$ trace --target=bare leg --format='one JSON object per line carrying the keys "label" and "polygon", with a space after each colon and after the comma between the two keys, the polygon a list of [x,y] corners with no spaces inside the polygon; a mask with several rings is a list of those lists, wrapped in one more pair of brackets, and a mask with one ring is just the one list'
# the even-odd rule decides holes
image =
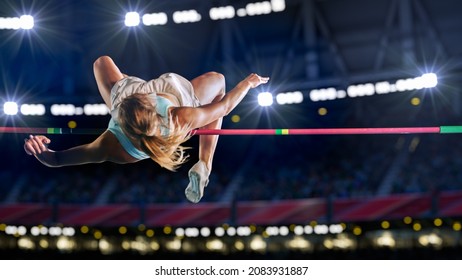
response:
{"label": "bare leg", "polygon": [[[196,96],[197,96],[202,104],[207,104],[220,101],[225,96],[225,79],[223,75],[215,72],[209,72],[192,80],[191,82],[194,88]],[[210,173],[212,167],[212,163],[214,154],[218,140],[218,135],[200,135],[199,152],[199,159],[205,163]],[[222,125],[222,118],[221,118],[203,127],[205,129],[220,129]]]}
{"label": "bare leg", "polygon": [[[213,157],[218,141],[218,135],[200,135],[199,146],[199,161],[188,171],[190,182],[185,190],[185,194],[189,201],[196,203],[199,202],[203,195],[204,189],[208,183],[208,179],[212,166]],[[194,88],[196,95],[202,104],[207,104],[221,100],[224,96],[225,90],[225,80],[223,75],[215,72],[209,72],[194,79],[191,82]],[[220,129],[222,124],[222,118],[221,118],[203,127],[209,129]]]}
{"label": "bare leg", "polygon": [[93,66],[94,72],[95,77],[99,91],[104,101],[110,110],[111,106],[111,98],[110,96],[112,88],[117,81],[121,80],[124,76],[118,68],[112,59],[108,56],[101,56],[95,61]]}

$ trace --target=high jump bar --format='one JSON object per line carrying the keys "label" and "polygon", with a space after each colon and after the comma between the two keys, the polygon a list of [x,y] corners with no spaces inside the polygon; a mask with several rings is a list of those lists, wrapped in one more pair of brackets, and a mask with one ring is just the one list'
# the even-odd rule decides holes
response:
{"label": "high jump bar", "polygon": [[[433,127],[392,127],[370,128],[314,128],[274,129],[203,129],[193,130],[192,135],[338,135],[383,134],[439,134],[462,133],[462,126],[435,126]],[[82,134],[93,135],[100,134],[107,129],[79,128],[43,128],[21,127],[0,127],[0,133],[33,134]]]}

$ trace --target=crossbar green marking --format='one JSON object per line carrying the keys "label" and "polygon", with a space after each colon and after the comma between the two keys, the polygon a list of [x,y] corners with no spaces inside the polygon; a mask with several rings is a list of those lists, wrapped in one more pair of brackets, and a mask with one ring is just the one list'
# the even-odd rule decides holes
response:
{"label": "crossbar green marking", "polygon": [[289,135],[289,129],[275,129],[275,135]]}
{"label": "crossbar green marking", "polygon": [[458,133],[462,133],[462,126],[441,126],[440,128],[440,132],[441,134]]}
{"label": "crossbar green marking", "polygon": [[60,128],[47,128],[47,133],[50,134],[62,134],[62,129]]}

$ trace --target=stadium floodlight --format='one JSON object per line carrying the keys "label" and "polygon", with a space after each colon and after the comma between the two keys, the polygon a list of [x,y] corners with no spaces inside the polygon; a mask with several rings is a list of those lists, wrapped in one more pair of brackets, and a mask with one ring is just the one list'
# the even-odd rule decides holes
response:
{"label": "stadium floodlight", "polygon": [[210,9],[209,14],[210,18],[213,20],[230,19],[235,17],[236,12],[234,7],[230,6],[224,6],[222,7],[214,7]]}
{"label": "stadium floodlight", "polygon": [[209,228],[208,227],[204,227],[200,229],[200,232],[201,236],[206,237],[210,236],[211,232]]}
{"label": "stadium floodlight", "polygon": [[8,101],[9,102],[5,102],[3,108],[5,114],[8,115],[15,115],[19,112],[18,105],[16,102]]}
{"label": "stadium floodlight", "polygon": [[33,16],[29,15],[23,15],[20,17],[0,17],[0,29],[11,29],[15,30],[22,29],[26,30],[31,29],[34,27],[34,20]]}
{"label": "stadium floodlight", "polygon": [[338,234],[343,232],[343,228],[341,224],[333,224],[329,226],[329,232],[332,234]]}
{"label": "stadium floodlight", "polygon": [[125,25],[128,27],[134,27],[139,25],[141,20],[140,21],[140,17],[139,13],[135,12],[127,12],[125,16]]}
{"label": "stadium floodlight", "polygon": [[32,236],[38,236],[40,235],[40,231],[39,227],[35,226],[33,227],[32,227],[30,231]]}
{"label": "stadium floodlight", "polygon": [[173,13],[173,21],[178,24],[183,23],[190,23],[197,22],[201,20],[201,15],[195,10],[187,10],[185,11],[177,11]]}
{"label": "stadium floodlight", "polygon": [[209,15],[212,20],[218,20],[229,19],[233,18],[237,15],[239,17],[253,16],[266,15],[275,12],[280,12],[284,11],[286,7],[285,0],[273,0],[269,1],[262,1],[250,3],[247,3],[245,7],[235,9],[233,6],[228,6],[214,7],[209,10]]}
{"label": "stadium floodlight", "polygon": [[[314,102],[321,101],[345,98],[347,96],[351,98],[370,96],[377,94],[378,95],[400,92],[419,90],[426,88],[432,88],[438,86],[438,76],[434,73],[426,73],[418,77],[410,78],[398,79],[395,83],[387,81],[381,81],[373,83],[355,84],[348,86],[346,91],[333,88],[316,89],[312,89],[309,94],[310,99]],[[280,96],[278,102],[286,102],[286,96]]]}
{"label": "stadium floodlight", "polygon": [[88,116],[95,115],[105,115],[109,114],[109,111],[106,105],[102,103],[98,104],[86,104],[84,105],[83,110],[84,114]]}
{"label": "stadium floodlight", "polygon": [[303,102],[303,95],[301,91],[296,91],[294,92],[280,93],[276,95],[276,100],[279,105],[290,104],[298,104]]}
{"label": "stadium floodlight", "polygon": [[219,237],[225,236],[224,235],[225,233],[225,229],[222,227],[218,227],[216,228],[215,229],[215,235]]}
{"label": "stadium floodlight", "polygon": [[29,15],[22,15],[19,19],[20,28],[25,30],[29,30],[33,28],[34,26],[34,20],[33,16]]}
{"label": "stadium floodlight", "polygon": [[45,115],[46,111],[45,105],[41,104],[22,104],[20,107],[20,111],[22,115],[38,115],[40,116]]}
{"label": "stadium floodlight", "polygon": [[347,89],[347,92],[348,96],[353,98],[355,97],[370,96],[375,94],[375,88],[374,84],[370,83],[365,83],[367,84],[350,85]]}
{"label": "stadium floodlight", "polygon": [[227,235],[230,236],[235,236],[237,232],[236,228],[234,227],[229,227],[226,231]]}
{"label": "stadium floodlight", "polygon": [[273,12],[280,12],[284,11],[286,7],[285,0],[271,0],[271,4]]}
{"label": "stadium floodlight", "polygon": [[435,87],[438,83],[437,75],[433,73],[426,73],[419,77],[406,79],[401,79],[396,82],[396,87],[398,91],[408,91],[417,90],[425,88],[430,88]]}
{"label": "stadium floodlight", "polygon": [[142,20],[143,24],[147,26],[156,25],[163,25],[167,24],[168,20],[168,18],[166,14],[162,12],[163,13],[158,13],[144,14],[142,18]]}
{"label": "stadium floodlight", "polygon": [[269,14],[272,12],[272,7],[270,2],[268,1],[262,1],[264,2],[249,3],[246,5],[246,9],[247,15],[252,16],[258,15]]}
{"label": "stadium floodlight", "polygon": [[281,226],[279,229],[279,234],[282,236],[287,236],[289,233],[289,228],[286,226]]}
{"label": "stadium floodlight", "polygon": [[434,73],[425,73],[427,74],[423,74],[420,78],[421,78],[422,86],[425,88],[429,88],[436,87],[438,84],[438,78],[436,74]]}
{"label": "stadium floodlight", "polygon": [[51,104],[50,110],[51,114],[55,116],[70,116],[75,115],[76,109],[76,107],[72,104],[53,104],[52,106]]}
{"label": "stadium floodlight", "polygon": [[316,234],[321,235],[328,234],[329,229],[327,225],[316,225],[314,228],[315,235]]}
{"label": "stadium floodlight", "polygon": [[185,233],[186,236],[189,237],[198,237],[200,233],[199,229],[194,227],[190,227],[192,228],[186,228]]}
{"label": "stadium floodlight", "polygon": [[184,237],[185,233],[185,230],[182,228],[177,228],[175,231],[175,235],[178,237]]}
{"label": "stadium floodlight", "polygon": [[307,234],[312,234],[313,232],[313,227],[309,225],[306,225],[304,228],[304,233]]}
{"label": "stadium floodlight", "polygon": [[258,104],[263,107],[270,106],[273,104],[273,95],[269,92],[260,92],[258,96]]}
{"label": "stadium floodlight", "polygon": [[17,18],[8,18],[0,17],[0,29],[19,29],[19,19]]}
{"label": "stadium floodlight", "polygon": [[65,227],[64,229],[63,227],[62,234],[65,236],[74,236],[75,234],[75,229],[71,227]]}
{"label": "stadium floodlight", "polygon": [[251,231],[250,227],[246,226],[241,226],[237,228],[237,235],[240,236],[249,236],[251,235]]}

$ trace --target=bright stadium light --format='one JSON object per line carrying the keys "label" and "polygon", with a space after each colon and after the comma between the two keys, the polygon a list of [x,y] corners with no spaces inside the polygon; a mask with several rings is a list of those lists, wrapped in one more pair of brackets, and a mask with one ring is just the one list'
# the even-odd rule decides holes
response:
{"label": "bright stadium light", "polygon": [[236,12],[235,11],[234,7],[230,6],[225,6],[221,7],[214,7],[210,9],[209,14],[210,18],[213,20],[229,19],[234,18]]}
{"label": "bright stadium light", "polygon": [[298,91],[294,91],[296,92],[292,92],[280,93],[276,95],[276,100],[279,105],[290,104],[298,104],[303,102],[303,96],[302,92]]}
{"label": "bright stadium light", "polygon": [[219,237],[220,237],[224,236],[225,232],[225,229],[222,227],[217,227],[215,230],[215,235]]}
{"label": "bright stadium light", "polygon": [[18,106],[19,105],[15,102],[8,101],[10,102],[5,102],[3,108],[5,114],[8,115],[16,115],[19,111]]}
{"label": "bright stadium light", "polygon": [[[362,97],[367,96],[388,94],[392,93],[419,90],[426,88],[432,88],[438,86],[438,76],[434,73],[427,73],[418,77],[399,79],[395,82],[384,81],[380,81],[373,83],[355,84],[348,86],[346,91],[333,88],[316,89],[312,89],[309,94],[310,99],[314,102],[321,101],[339,99],[345,98],[347,96],[351,98]],[[282,96],[279,101],[285,102],[286,98]]]}
{"label": "bright stadium light", "polygon": [[284,11],[286,7],[285,0],[271,0],[271,4],[273,12],[280,12]]}
{"label": "bright stadium light", "polygon": [[185,233],[186,236],[189,237],[195,237],[199,236],[200,232],[198,228],[186,228]]}
{"label": "bright stadium light", "polygon": [[347,92],[348,96],[353,98],[355,97],[370,96],[375,94],[375,89],[374,84],[370,83],[365,83],[367,84],[350,85],[347,89]]}
{"label": "bright stadium light", "polygon": [[19,19],[20,27],[21,29],[28,30],[33,28],[34,26],[34,20],[33,16],[29,15],[22,15]]}
{"label": "bright stadium light", "polygon": [[270,106],[273,104],[273,95],[269,92],[260,92],[258,96],[258,101],[259,105],[263,107]]}
{"label": "bright stadium light", "polygon": [[184,237],[185,233],[185,230],[182,228],[177,228],[175,231],[175,235],[179,237]]}
{"label": "bright stadium light", "polygon": [[425,88],[430,88],[435,87],[438,83],[437,75],[433,73],[426,73],[419,77],[406,79],[401,79],[396,82],[396,87],[398,91],[408,91],[417,90]]}
{"label": "bright stadium light", "polygon": [[201,236],[206,237],[210,236],[211,232],[211,231],[208,227],[204,227],[200,229],[200,232]]}
{"label": "bright stadium light", "polygon": [[424,74],[420,77],[423,88],[429,88],[436,87],[438,83],[438,78],[436,74],[434,73],[428,73]]}
{"label": "bright stadium light", "polygon": [[21,114],[26,115],[45,115],[46,111],[46,109],[44,105],[42,104],[22,104],[20,108],[20,110]]}
{"label": "bright stadium light", "polygon": [[32,226],[30,233],[31,231],[32,236],[38,236],[40,235],[40,231],[39,227],[35,226],[33,228]]}
{"label": "bright stadium light", "polygon": [[230,19],[236,16],[240,17],[253,16],[266,15],[275,12],[280,12],[284,11],[286,7],[285,0],[272,0],[270,1],[264,1],[249,3],[247,3],[245,7],[235,9],[233,6],[228,6],[214,7],[209,10],[209,15],[212,20],[217,20]]}
{"label": "bright stadium light", "polygon": [[17,234],[21,236],[22,236],[26,235],[27,231],[26,227],[21,225],[21,226],[18,227],[17,230],[18,228]]}
{"label": "bright stadium light", "polygon": [[53,104],[52,106],[51,104],[50,110],[51,114],[55,116],[70,116],[75,115],[76,109],[76,108],[74,105],[70,104]]}
{"label": "bright stadium light", "polygon": [[88,104],[84,105],[83,110],[85,115],[89,116],[94,115],[105,115],[109,114],[109,111],[106,105],[101,103],[102,104]]}
{"label": "bright stadium light", "polygon": [[163,25],[167,24],[168,20],[168,18],[166,14],[162,12],[163,13],[158,13],[144,14],[142,18],[142,20],[143,24],[147,26],[156,25]]}
{"label": "bright stadium light", "polygon": [[240,236],[249,236],[251,235],[251,231],[250,227],[246,226],[241,226],[237,228],[237,235]]}
{"label": "bright stadium light", "polygon": [[294,230],[294,234],[298,236],[302,235],[304,234],[304,230],[303,226],[299,225],[295,226]]}
{"label": "bright stadium light", "polygon": [[16,30],[21,29],[28,30],[33,28],[34,26],[34,20],[33,16],[29,15],[23,15],[20,17],[0,17],[0,29],[11,29]]}
{"label": "bright stadium light", "polygon": [[62,234],[65,236],[74,236],[75,234],[75,229],[71,227],[65,227],[64,229],[63,227]]}
{"label": "bright stadium light", "polygon": [[139,13],[135,12],[127,12],[125,16],[125,25],[128,27],[134,27],[139,25],[140,23],[140,17]]}
{"label": "bright stadium light", "polygon": [[304,233],[307,234],[312,234],[313,232],[313,227],[309,225],[306,225],[304,228]]}
{"label": "bright stadium light", "polygon": [[173,13],[173,21],[178,24],[183,23],[188,23],[197,22],[201,20],[201,15],[195,10],[187,10],[185,11],[177,11]]}
{"label": "bright stadium light", "polygon": [[286,226],[281,226],[279,229],[279,234],[282,236],[287,236],[289,233],[289,228]]}
{"label": "bright stadium light", "polygon": [[226,231],[227,235],[230,236],[235,236],[237,232],[235,227],[229,227]]}
{"label": "bright stadium light", "polygon": [[338,234],[343,232],[343,228],[341,224],[333,224],[329,226],[329,232],[332,234]]}
{"label": "bright stadium light", "polygon": [[387,94],[391,92],[392,90],[391,84],[387,81],[382,81],[384,82],[377,82],[375,85],[375,90],[377,94]]}
{"label": "bright stadium light", "polygon": [[262,1],[264,2],[250,3],[246,5],[246,9],[247,15],[251,16],[267,14],[271,13],[272,11],[271,3],[268,1]]}

